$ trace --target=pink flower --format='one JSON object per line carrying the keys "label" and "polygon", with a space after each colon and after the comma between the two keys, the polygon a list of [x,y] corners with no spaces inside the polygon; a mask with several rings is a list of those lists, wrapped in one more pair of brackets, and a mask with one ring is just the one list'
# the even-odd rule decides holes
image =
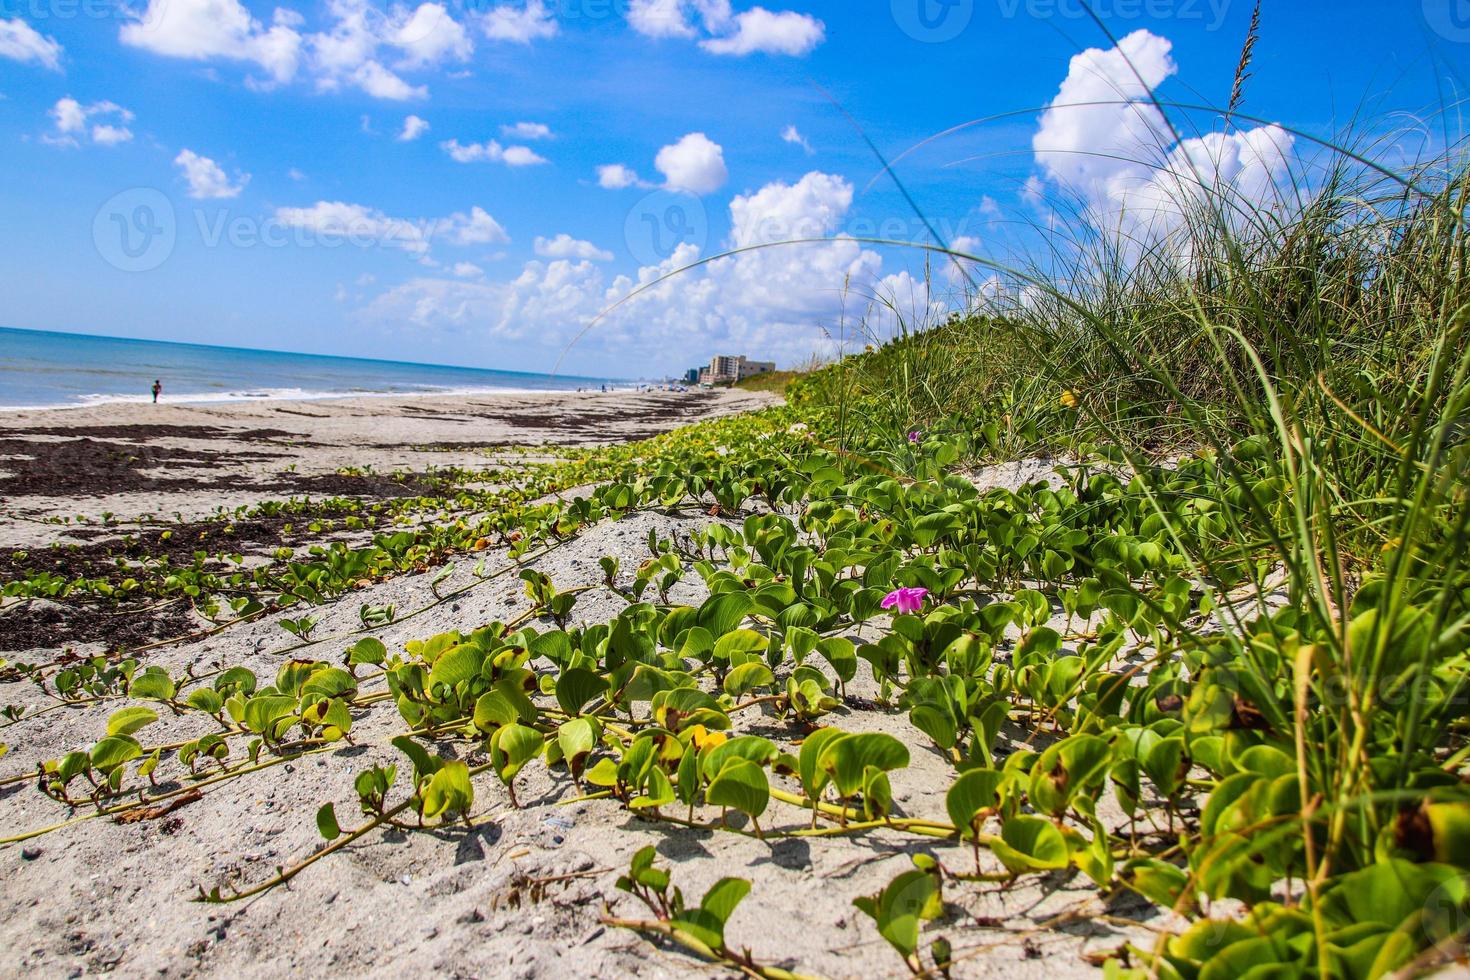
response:
{"label": "pink flower", "polygon": [[908,441],[913,444],[919,443],[922,437],[922,433],[916,430],[908,432]]}
{"label": "pink flower", "polygon": [[906,614],[917,613],[922,609],[924,601],[928,594],[928,590],[921,587],[899,588],[890,593],[882,600],[881,605],[883,609],[894,609],[899,614]]}

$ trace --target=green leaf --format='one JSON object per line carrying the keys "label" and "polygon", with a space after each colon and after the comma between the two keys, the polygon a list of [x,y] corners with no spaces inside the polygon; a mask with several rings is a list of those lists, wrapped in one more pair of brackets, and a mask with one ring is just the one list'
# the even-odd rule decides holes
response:
{"label": "green leaf", "polygon": [[435,757],[431,756],[424,747],[408,736],[397,736],[391,740],[391,744],[408,756],[413,766],[415,782],[416,783],[438,771],[441,761]]}
{"label": "green leaf", "polygon": [[386,648],[382,642],[374,637],[368,636],[359,640],[346,651],[349,665],[380,665],[385,662],[387,654]]}
{"label": "green leaf", "polygon": [[1055,824],[1039,816],[1019,815],[1008,818],[1002,826],[1001,840],[991,843],[992,851],[1010,871],[1017,874],[1027,871],[1053,870],[1066,867],[1070,861],[1070,854],[1065,838]]}
{"label": "green leaf", "polygon": [[523,766],[541,753],[544,742],[543,736],[539,731],[517,723],[504,726],[495,732],[491,739],[491,760],[503,783],[510,784]]}
{"label": "green leaf", "polygon": [[174,697],[176,690],[174,682],[167,672],[159,668],[150,668],[132,678],[128,691],[129,696],[137,699],[168,701]]}
{"label": "green leaf", "polygon": [[428,683],[430,689],[442,684],[451,687],[479,676],[484,660],[484,653],[474,644],[460,644],[447,651],[435,662]]}
{"label": "green leaf", "polygon": [[920,927],[923,920],[937,917],[942,911],[939,886],[933,874],[922,870],[913,870],[900,874],[876,896],[859,898],[853,902],[862,911],[874,919],[882,936],[907,962],[911,961],[918,947]]}
{"label": "green leaf", "polygon": [[244,705],[243,723],[247,730],[259,734],[274,736],[275,723],[282,719],[292,717],[298,706],[298,700],[293,696],[268,694],[251,697]]}
{"label": "green leaf", "polygon": [[833,740],[847,737],[848,733],[833,727],[823,727],[814,730],[803,740],[798,759],[798,769],[803,788],[808,798],[814,801],[818,800],[830,777],[826,771],[819,766],[820,757]]}
{"label": "green leaf", "polygon": [[768,641],[762,634],[748,629],[739,629],[719,637],[714,646],[713,653],[715,659],[730,662],[737,653],[756,654],[765,651]]}
{"label": "green leaf", "polygon": [[342,833],[335,814],[334,804],[329,802],[319,808],[316,815],[316,823],[319,831],[323,838],[329,841],[337,839]]}
{"label": "green leaf", "polygon": [[672,919],[673,925],[692,936],[711,950],[718,951],[724,948],[724,930],[730,916],[738,905],[750,891],[750,882],[728,876],[717,881],[704,896],[698,909],[688,910]]}
{"label": "green leaf", "polygon": [[844,637],[834,637],[821,640],[817,645],[816,649],[829,663],[840,680],[845,684],[850,682],[855,678],[857,671],[857,659],[854,644]]}
{"label": "green leaf", "polygon": [[711,597],[699,609],[699,625],[705,628],[712,637],[719,638],[735,630],[753,606],[753,601],[747,592],[732,592]]}
{"label": "green leaf", "polygon": [[779,747],[773,742],[762,737],[746,735],[730,739],[708,751],[705,756],[702,768],[706,778],[712,778],[720,772],[729,760],[739,758],[763,766],[776,759],[780,753]]}
{"label": "green leaf", "polygon": [[142,756],[143,752],[139,743],[129,735],[109,735],[98,741],[89,752],[88,758],[92,767],[104,773],[108,773],[129,762]]}
{"label": "green leaf", "polygon": [[599,725],[592,718],[575,718],[558,726],[557,743],[568,767],[575,777],[580,777],[587,757],[596,747],[599,735]]}
{"label": "green leaf", "polygon": [[195,709],[210,714],[217,714],[223,709],[224,701],[218,691],[208,688],[199,688],[190,692],[186,700],[187,705]]}
{"label": "green leaf", "polygon": [[839,795],[845,798],[853,795],[861,789],[867,767],[871,766],[883,771],[906,767],[910,760],[908,748],[892,736],[882,733],[858,733],[832,742],[821,755],[818,765],[830,775]]}
{"label": "green leaf", "polygon": [[742,664],[731,671],[725,679],[724,692],[734,698],[739,698],[755,689],[769,686],[775,684],[775,677],[769,667],[758,660]]}
{"label": "green leaf", "polygon": [[756,819],[766,810],[769,800],[769,783],[764,770],[754,763],[742,758],[731,758],[711,782],[706,792],[706,800],[708,804],[734,808]]}
{"label": "green leaf", "polygon": [[992,810],[999,805],[998,793],[1005,779],[1004,774],[994,769],[978,768],[963,773],[951,786],[946,795],[946,808],[953,824],[960,829],[962,836],[973,839],[976,835],[975,818],[983,811]]}
{"label": "green leaf", "polygon": [[426,819],[434,819],[450,812],[465,814],[469,812],[473,804],[474,794],[468,768],[465,763],[455,760],[443,760],[440,767],[422,791],[423,815]]}
{"label": "green leaf", "polygon": [[159,716],[156,712],[149,708],[140,706],[134,706],[121,709],[110,716],[106,729],[109,735],[129,735],[157,721]]}
{"label": "green leaf", "polygon": [[563,711],[572,716],[579,715],[586,704],[605,693],[610,685],[603,677],[585,668],[578,667],[564,671],[556,681],[555,692],[557,701]]}

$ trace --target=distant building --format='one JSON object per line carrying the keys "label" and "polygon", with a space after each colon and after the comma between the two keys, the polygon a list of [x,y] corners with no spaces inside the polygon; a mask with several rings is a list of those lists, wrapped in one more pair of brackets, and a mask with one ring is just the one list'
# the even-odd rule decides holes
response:
{"label": "distant building", "polygon": [[688,370],[684,376],[684,380],[687,384],[694,385],[698,384],[700,381],[701,368],[696,367]]}
{"label": "distant building", "polygon": [[[697,370],[697,384],[725,384],[737,382],[754,376],[774,371],[776,367],[774,362],[751,361],[744,356],[719,355],[713,358],[708,366]],[[690,375],[696,374],[695,369],[691,369]]]}

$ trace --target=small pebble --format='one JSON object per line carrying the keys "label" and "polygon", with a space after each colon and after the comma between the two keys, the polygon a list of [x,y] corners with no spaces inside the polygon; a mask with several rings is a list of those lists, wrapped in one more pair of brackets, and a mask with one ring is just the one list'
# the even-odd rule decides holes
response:
{"label": "small pebble", "polygon": [[29,847],[22,849],[21,855],[24,860],[29,861],[34,861],[42,855],[42,849],[38,847]]}

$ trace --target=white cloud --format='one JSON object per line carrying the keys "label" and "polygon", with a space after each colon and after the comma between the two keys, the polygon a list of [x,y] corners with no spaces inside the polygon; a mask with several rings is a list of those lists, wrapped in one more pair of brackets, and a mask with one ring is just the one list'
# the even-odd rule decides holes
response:
{"label": "white cloud", "polygon": [[34,62],[54,71],[59,71],[61,67],[60,61],[63,50],[62,46],[51,37],[42,35],[20,18],[0,21],[0,56],[23,63]]}
{"label": "white cloud", "polygon": [[407,101],[427,98],[428,90],[426,86],[414,86],[376,61],[370,60],[357,66],[349,76],[351,82],[368,94],[374,97],[392,101]]}
{"label": "white cloud", "polygon": [[110,101],[101,101],[84,105],[69,96],[58,100],[49,113],[54,122],[54,132],[42,135],[42,140],[53,145],[76,146],[89,139],[96,144],[111,146],[132,140],[134,133],[125,125],[134,119],[134,113]]}
{"label": "white cloud", "polygon": [[484,277],[484,271],[481,267],[469,262],[458,262],[453,267],[452,271],[457,276],[468,279],[479,279]]}
{"label": "white cloud", "polygon": [[451,16],[447,8],[439,3],[422,3],[411,13],[389,24],[383,39],[404,51],[404,56],[397,67],[406,69],[421,68],[451,61],[466,62],[473,52],[473,45],[463,26]]}
{"label": "white cloud", "polygon": [[809,155],[815,152],[808,140],[803,136],[795,125],[792,124],[785,127],[781,134],[781,138],[788,143],[799,146]]}
{"label": "white cloud", "polygon": [[366,0],[328,0],[326,7],[331,25],[318,33],[302,33],[303,17],[293,10],[278,7],[268,28],[237,0],[149,0],[146,10],[121,29],[122,42],[171,57],[193,60],[232,60],[255,65],[266,73],[265,79],[246,79],[255,88],[288,83],[304,68],[319,91],[334,92],[351,85],[376,98],[400,101],[427,97],[427,87],[406,80],[399,72],[419,70],[442,64],[467,61],[474,50],[467,32],[442,2],[426,2],[410,8],[395,5],[384,11]]}
{"label": "white cloud", "polygon": [[458,212],[443,219],[411,219],[391,217],[379,210],[360,205],[337,201],[319,201],[308,207],[280,207],[274,213],[274,221],[282,226],[300,230],[334,241],[344,242],[362,247],[379,246],[399,248],[420,258],[426,258],[433,242],[441,239],[460,246],[508,242],[509,238],[498,222],[480,207],[473,207],[469,214]]}
{"label": "white cloud", "polygon": [[116,126],[108,124],[98,124],[93,127],[91,136],[95,143],[110,146],[130,141],[134,138],[132,131],[124,126]]}
{"label": "white cloud", "polygon": [[405,142],[415,140],[429,130],[430,125],[427,121],[416,115],[408,115],[404,121],[402,129],[397,139]]}
{"label": "white cloud", "polygon": [[613,253],[602,249],[588,241],[576,239],[564,232],[551,239],[538,236],[534,242],[535,254],[544,258],[565,259],[573,258],[596,261],[611,261],[614,257]]}
{"label": "white cloud", "polygon": [[653,38],[677,37],[690,39],[698,35],[696,29],[689,21],[686,10],[690,5],[686,0],[631,0],[627,14],[628,23],[639,33]]}
{"label": "white cloud", "polygon": [[[935,262],[943,261],[943,274],[952,285],[962,285],[973,279],[976,273],[976,264],[966,260],[935,255]],[[982,240],[974,236],[961,235],[949,242],[948,246],[952,251],[981,257]]]}
{"label": "white cloud", "polygon": [[552,131],[548,125],[540,123],[523,121],[512,125],[501,125],[501,134],[509,139],[517,139],[531,141],[551,139],[553,135]]}
{"label": "white cloud", "polygon": [[719,189],[726,182],[728,175],[721,146],[708,139],[703,132],[687,134],[676,143],[662,148],[656,157],[655,166],[665,177],[665,186],[669,189],[703,195]]}
{"label": "white cloud", "polygon": [[173,161],[180,169],[188,185],[188,195],[196,199],[225,199],[237,197],[250,179],[248,174],[237,174],[234,180],[212,159],[197,154],[191,150],[183,149]]}
{"label": "white cloud", "polygon": [[481,23],[482,32],[490,39],[528,44],[534,40],[553,37],[559,32],[559,26],[552,12],[544,0],[525,0],[521,5],[505,4],[494,7],[483,16]]}
{"label": "white cloud", "polygon": [[527,147],[519,145],[504,146],[494,139],[481,144],[461,144],[456,138],[440,143],[441,148],[454,160],[459,163],[493,162],[502,163],[512,167],[519,167],[544,164],[548,161]]}
{"label": "white cloud", "polygon": [[[881,258],[847,237],[817,244],[759,250],[726,257],[653,285],[656,280],[701,258],[701,248],[685,242],[660,265],[642,267],[635,276],[613,276],[592,261],[574,256],[530,260],[511,279],[468,282],[451,278],[422,277],[385,290],[357,313],[366,322],[414,326],[430,334],[452,335],[465,342],[514,341],[541,348],[549,358],[599,314],[643,283],[651,286],[600,322],[584,342],[586,363],[611,364],[642,373],[682,371],[693,350],[719,348],[790,362],[832,347],[822,328],[836,326],[844,310],[844,282],[851,282],[853,297],[912,283],[900,275],[881,281]],[[824,237],[837,233],[853,200],[853,187],[840,177],[812,172],[793,184],[773,183],[731,202],[731,225],[738,230],[727,244],[781,240],[792,229]]]}
{"label": "white cloud", "polygon": [[628,23],[636,32],[652,38],[702,39],[699,45],[712,54],[741,56],[756,53],[799,56],[807,54],[825,40],[825,25],[815,17],[790,11],[773,12],[759,5],[736,15],[729,0],[631,0],[627,14]]}
{"label": "white cloud", "polygon": [[825,39],[825,25],[821,21],[807,15],[788,11],[775,13],[760,7],[755,7],[736,16],[736,32],[730,36],[708,39],[701,42],[701,47],[712,54],[742,56],[754,53],[761,53],[800,56],[809,53]]}
{"label": "white cloud", "polygon": [[292,26],[293,20],[288,16],[280,18],[268,29],[237,0],[149,0],[146,10],[133,21],[121,27],[120,37],[123,43],[167,56],[193,60],[225,59],[252,63],[265,71],[271,81],[278,83],[290,80],[295,74],[300,61],[303,38]]}
{"label": "white cloud", "polygon": [[307,179],[307,175],[302,171],[297,168],[290,168],[287,173],[288,178],[297,182],[305,181]]}
{"label": "white cloud", "polygon": [[598,182],[600,187],[612,190],[623,189],[633,186],[644,186],[644,182],[634,170],[622,164],[610,164],[597,166]]}
{"label": "white cloud", "polygon": [[[1178,72],[1168,40],[1142,29],[1125,36],[1114,49],[1089,49],[1072,58],[1067,75],[1042,118],[1032,145],[1041,174],[1054,186],[1081,197],[1092,221],[1138,246],[1178,228],[1187,209],[1210,194],[1237,195],[1256,202],[1280,199],[1293,154],[1294,138],[1277,125],[1187,138],[1176,144],[1162,113],[1147,99],[1154,88]],[[1044,184],[1028,180],[1024,197],[1040,201]],[[1096,105],[1108,101],[1126,104]]]}
{"label": "white cloud", "polygon": [[447,228],[451,241],[458,245],[497,244],[509,242],[509,237],[499,223],[480,207],[475,206],[468,217],[458,213],[450,217]]}

